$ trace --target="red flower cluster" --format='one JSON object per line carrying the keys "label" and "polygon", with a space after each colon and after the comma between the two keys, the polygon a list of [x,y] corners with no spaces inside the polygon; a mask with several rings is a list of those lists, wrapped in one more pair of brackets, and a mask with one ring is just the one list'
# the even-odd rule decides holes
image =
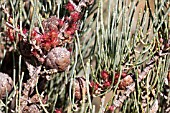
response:
{"label": "red flower cluster", "polygon": [[80,18],[81,17],[79,12],[75,12],[77,11],[73,12],[70,14],[70,15],[73,22],[77,22]]}
{"label": "red flower cluster", "polygon": [[43,27],[45,32],[42,34],[40,34],[38,29],[37,28],[33,29],[32,33],[31,34],[32,38],[31,39],[32,41],[36,41],[36,45],[40,46],[40,48],[46,51],[48,51],[57,46],[60,46],[67,42],[71,42],[71,40],[73,36],[74,35],[76,30],[78,30],[78,21],[80,18],[80,13],[74,10],[74,6],[69,2],[65,7],[70,13],[70,17],[66,16],[66,18],[65,16],[63,21],[63,19],[59,19],[54,16],[42,22]]}
{"label": "red flower cluster", "polygon": [[90,82],[90,86],[94,91],[98,90],[99,85],[93,81]]}
{"label": "red flower cluster", "polygon": [[[103,80],[103,84],[102,82],[103,86],[103,88],[107,88],[111,86],[112,80],[112,78],[107,71],[103,70],[101,72],[101,76]],[[116,73],[114,76],[114,85],[116,85],[120,76],[119,73]],[[124,79],[127,75],[127,73],[126,72],[122,72],[121,76],[121,80]],[[120,85],[120,89],[122,84],[125,85],[123,83],[118,84]]]}
{"label": "red flower cluster", "polygon": [[[14,29],[10,28],[8,28],[7,31],[7,35],[11,42],[15,41],[16,39],[16,31]],[[24,35],[25,34],[26,34],[28,30],[24,28],[22,31]],[[18,34],[19,40],[23,39],[22,38],[21,34],[19,32]],[[18,27],[19,29],[19,26]]]}
{"label": "red flower cluster", "polygon": [[[40,33],[38,27],[33,28],[33,29],[31,32],[31,42],[37,46],[38,46],[44,51],[48,51],[57,46],[61,46],[65,43],[70,43],[73,36],[74,35],[76,30],[78,30],[79,22],[78,22],[80,19],[80,13],[76,11],[75,10],[74,5],[69,2],[68,2],[65,7],[69,12],[70,13],[69,16],[65,16],[64,19],[58,19],[57,17],[53,16],[50,18],[43,21],[42,23],[44,31],[44,33]],[[11,28],[9,28],[7,32],[9,38],[11,42],[15,40],[15,31]],[[27,30],[25,29],[23,29],[23,34],[26,34],[27,32]],[[37,54],[37,53],[34,49],[33,54]],[[22,36],[18,36],[21,37],[21,41],[23,39]]]}
{"label": "red flower cluster", "polygon": [[68,2],[65,7],[69,12],[75,11],[74,10],[74,6],[69,2]]}
{"label": "red flower cluster", "polygon": [[77,29],[77,24],[76,23],[72,23],[72,25],[71,23],[67,29],[66,29],[64,33],[65,37],[72,37],[73,34],[74,36],[74,34]]}
{"label": "red flower cluster", "polygon": [[106,81],[105,80],[104,85],[105,88],[110,87],[111,83],[111,81]]}
{"label": "red flower cluster", "polygon": [[55,113],[62,113],[62,109],[60,108],[61,109],[57,109],[59,108],[55,109]]}
{"label": "red flower cluster", "polygon": [[[117,72],[114,76],[114,84],[117,84],[118,80],[120,76],[119,72],[118,74]],[[122,80],[124,78],[128,75],[124,72],[122,72],[121,77]]]}
{"label": "red flower cluster", "polygon": [[104,81],[103,85],[104,87],[105,88],[111,87],[110,86],[112,82],[110,76],[108,72],[104,70],[101,71],[101,76]]}
{"label": "red flower cluster", "polygon": [[42,34],[39,34],[38,31],[37,31],[34,29],[31,34],[32,37],[31,38],[32,41],[36,40],[34,41],[36,41],[36,45],[39,45],[40,47],[41,48],[47,51],[48,51],[52,48],[60,45],[60,41],[58,37],[58,33],[55,31],[50,31],[46,33]]}
{"label": "red flower cluster", "polygon": [[101,72],[102,79],[107,80],[109,77],[109,75],[107,71],[104,70],[102,71]]}
{"label": "red flower cluster", "polygon": [[110,106],[109,106],[108,110],[112,112],[115,110],[114,106],[112,105]]}
{"label": "red flower cluster", "polygon": [[10,28],[9,27],[7,33],[9,38],[11,42],[13,42],[15,38],[14,37],[14,31]]}

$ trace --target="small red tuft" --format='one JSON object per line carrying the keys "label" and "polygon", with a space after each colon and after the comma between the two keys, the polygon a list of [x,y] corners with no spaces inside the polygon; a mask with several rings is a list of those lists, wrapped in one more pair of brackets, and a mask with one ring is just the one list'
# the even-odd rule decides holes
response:
{"label": "small red tuft", "polygon": [[69,2],[68,2],[65,7],[69,12],[73,12],[74,10],[74,6]]}
{"label": "small red tuft", "polygon": [[98,89],[99,85],[93,81],[90,82],[90,87],[91,87],[96,91]]}
{"label": "small red tuft", "polygon": [[62,113],[62,110],[57,108],[55,111],[55,113]]}
{"label": "small red tuft", "polygon": [[80,18],[80,13],[78,12],[72,12],[70,15],[72,19],[73,22],[77,22]]}
{"label": "small red tuft", "polygon": [[71,28],[67,28],[65,32],[67,36],[68,35],[69,37],[69,35],[73,35],[75,33],[75,29]]}
{"label": "small red tuft", "polygon": [[33,51],[31,53],[35,56],[39,55],[38,54],[36,50],[34,48]]}
{"label": "small red tuft", "polygon": [[123,78],[127,76],[127,73],[123,72],[122,71],[121,77],[123,77]]}
{"label": "small red tuft", "polygon": [[60,27],[62,27],[64,23],[65,22],[61,19],[58,19],[59,28]]}
{"label": "small red tuft", "polygon": [[104,82],[104,87],[110,87],[111,83],[111,81],[108,81]]}
{"label": "small red tuft", "polygon": [[118,79],[119,77],[119,73],[116,73],[114,77],[116,78],[114,79]]}
{"label": "small red tuft", "polygon": [[57,38],[58,37],[58,33],[54,31],[52,31],[51,30],[50,35],[52,39],[54,38]]}
{"label": "small red tuft", "polygon": [[12,29],[8,29],[8,35],[11,42],[14,41],[14,37],[13,30]]}
{"label": "small red tuft", "polygon": [[37,33],[34,29],[31,33],[31,36],[34,37],[38,34]]}
{"label": "small red tuft", "polygon": [[70,52],[72,52],[72,48],[70,48],[66,49]]}
{"label": "small red tuft", "polygon": [[47,50],[47,51],[51,49],[51,42],[44,42],[46,43],[42,43],[42,47],[46,50]]}
{"label": "small red tuft", "polygon": [[49,34],[48,33],[46,34],[41,35],[42,41],[46,42],[47,41],[49,40]]}
{"label": "small red tuft", "polygon": [[159,41],[161,43],[163,43],[164,39],[163,41],[163,38],[160,38]]}
{"label": "small red tuft", "polygon": [[108,80],[109,76],[108,72],[104,70],[102,72],[101,70],[101,75],[104,80]]}
{"label": "small red tuft", "polygon": [[23,34],[25,34],[29,31],[25,28],[22,30]]}
{"label": "small red tuft", "polygon": [[113,105],[109,106],[109,110],[108,108],[109,111],[114,111],[114,106]]}
{"label": "small red tuft", "polygon": [[51,46],[54,47],[58,46],[60,44],[60,40],[58,38],[54,38],[56,39],[51,40]]}
{"label": "small red tuft", "polygon": [[71,26],[73,29],[77,30],[77,23],[72,23]]}

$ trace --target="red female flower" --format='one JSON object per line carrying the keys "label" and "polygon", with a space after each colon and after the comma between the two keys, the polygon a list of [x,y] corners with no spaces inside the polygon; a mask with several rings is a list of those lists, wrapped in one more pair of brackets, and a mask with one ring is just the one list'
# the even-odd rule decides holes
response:
{"label": "red female flower", "polygon": [[123,72],[122,71],[121,77],[123,77],[123,78],[127,76],[127,73]]}
{"label": "red female flower", "polygon": [[53,39],[51,42],[51,46],[54,47],[58,46],[60,44],[60,40],[57,38]]}
{"label": "red female flower", "polygon": [[33,49],[31,53],[34,55],[32,56],[37,56],[38,55],[37,50]]}
{"label": "red female flower", "polygon": [[109,110],[108,108],[109,111],[114,111],[114,106],[113,105],[109,106]]}
{"label": "red female flower", "polygon": [[80,18],[80,13],[78,12],[72,12],[70,15],[72,19],[73,22],[77,22]]}
{"label": "red female flower", "polygon": [[55,113],[62,113],[62,110],[57,108],[55,111]]}
{"label": "red female flower", "polygon": [[69,36],[74,34],[75,33],[75,29],[68,27],[70,28],[67,28],[65,32],[67,36],[68,35]]}
{"label": "red female flower", "polygon": [[110,87],[111,83],[111,81],[108,81],[104,82],[104,87]]}
{"label": "red female flower", "polygon": [[120,75],[118,74],[120,73],[116,73],[114,77],[116,79],[118,79]]}
{"label": "red female flower", "polygon": [[8,35],[11,42],[14,41],[14,37],[13,30],[9,28],[8,31]]}
{"label": "red female flower", "polygon": [[23,34],[25,34],[29,31],[25,28],[22,30]]}
{"label": "red female flower", "polygon": [[101,75],[104,80],[108,80],[109,76],[108,72],[104,70],[102,72],[101,70]]}
{"label": "red female flower", "polygon": [[75,11],[74,10],[74,6],[69,2],[68,2],[65,7],[69,12]]}
{"label": "red female flower", "polygon": [[34,37],[38,34],[34,29],[31,33],[31,36]]}
{"label": "red female flower", "polygon": [[72,48],[68,48],[67,50],[71,53],[72,52]]}
{"label": "red female flower", "polygon": [[50,34],[51,39],[57,38],[58,37],[58,33],[54,31],[51,31]]}
{"label": "red female flower", "polygon": [[51,42],[46,42],[42,44],[42,46],[46,51],[47,49],[47,51],[51,49]]}
{"label": "red female flower", "polygon": [[91,87],[96,91],[98,89],[99,85],[93,81],[90,82],[90,87]]}
{"label": "red female flower", "polygon": [[58,23],[59,27],[62,27],[64,23],[65,22],[61,19],[58,19]]}

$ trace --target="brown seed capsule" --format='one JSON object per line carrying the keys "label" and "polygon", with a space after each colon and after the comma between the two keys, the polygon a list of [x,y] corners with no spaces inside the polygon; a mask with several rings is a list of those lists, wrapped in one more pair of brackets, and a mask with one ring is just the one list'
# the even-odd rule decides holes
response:
{"label": "brown seed capsule", "polygon": [[46,20],[43,21],[42,24],[43,27],[45,32],[53,31],[58,32],[59,27],[58,29],[59,24],[58,19],[56,16],[52,16]]}
{"label": "brown seed capsule", "polygon": [[86,82],[85,78],[81,77],[77,77],[74,83],[74,86],[73,86],[75,89],[75,96],[76,100],[82,100],[83,94],[84,91],[85,95],[87,91],[86,86]]}
{"label": "brown seed capsule", "polygon": [[9,93],[11,90],[13,86],[13,82],[11,78],[11,77],[8,76],[8,74],[2,73],[0,71],[0,99],[4,99],[6,97],[6,93]]}
{"label": "brown seed capsule", "polygon": [[119,88],[122,89],[126,89],[126,86],[130,85],[133,81],[132,77],[129,75],[128,75],[120,81]]}
{"label": "brown seed capsule", "polygon": [[46,62],[46,66],[52,69],[57,69],[59,71],[65,71],[68,67],[70,63],[70,52],[65,48],[59,47],[55,47],[57,48],[53,48],[47,55]]}

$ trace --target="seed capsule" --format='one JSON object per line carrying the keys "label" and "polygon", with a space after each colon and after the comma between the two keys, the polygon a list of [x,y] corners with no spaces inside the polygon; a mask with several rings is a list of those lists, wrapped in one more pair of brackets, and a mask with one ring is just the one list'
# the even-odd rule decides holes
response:
{"label": "seed capsule", "polygon": [[61,72],[61,71],[65,71],[68,67],[70,63],[70,52],[65,48],[59,47],[55,47],[57,48],[53,48],[47,55],[46,62],[46,66],[52,69],[56,69]]}
{"label": "seed capsule", "polygon": [[75,96],[76,100],[81,100],[83,96],[83,90],[86,95],[87,90],[86,87],[86,82],[85,78],[81,77],[77,77],[74,83],[75,92]]}
{"label": "seed capsule", "polygon": [[0,73],[0,99],[4,99],[6,97],[6,93],[9,93],[11,90],[13,86],[13,82],[11,78],[12,77],[7,76],[9,75],[1,72]]}
{"label": "seed capsule", "polygon": [[58,32],[59,26],[58,28],[59,24],[58,19],[56,16],[52,16],[46,20],[43,21],[42,24],[43,27],[45,32],[53,31]]}
{"label": "seed capsule", "polygon": [[132,77],[129,75],[128,75],[120,81],[119,88],[122,89],[126,89],[126,86],[130,85],[133,81]]}

